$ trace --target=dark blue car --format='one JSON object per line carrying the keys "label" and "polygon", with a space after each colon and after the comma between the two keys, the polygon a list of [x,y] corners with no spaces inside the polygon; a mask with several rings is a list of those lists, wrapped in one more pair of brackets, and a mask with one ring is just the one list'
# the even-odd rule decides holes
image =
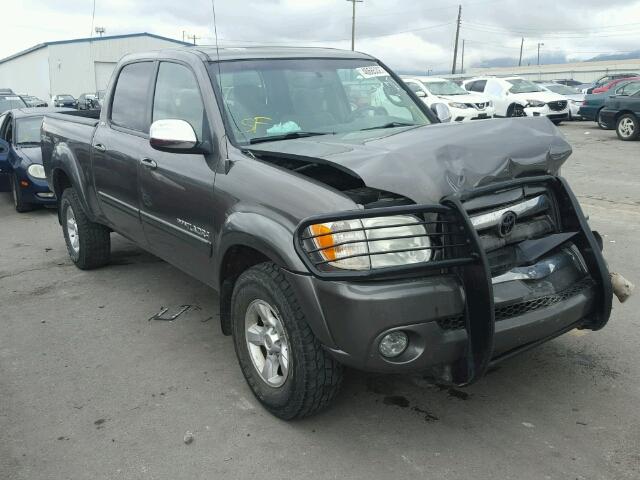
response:
{"label": "dark blue car", "polygon": [[613,95],[624,95],[627,90],[635,90],[640,83],[640,81],[634,80],[636,81],[622,82],[616,88],[608,91],[596,94],[587,94],[583,103],[578,112],[581,117],[585,119],[597,122],[599,127],[603,129],[611,129],[602,120],[600,115],[605,105],[606,100]]}
{"label": "dark blue car", "polygon": [[0,191],[12,191],[15,208],[19,212],[29,211],[38,206],[53,206],[57,203],[55,196],[49,189],[46,180],[41,158],[40,139],[40,130],[44,114],[50,112],[66,111],[70,109],[52,108],[22,108],[7,111],[0,115]]}

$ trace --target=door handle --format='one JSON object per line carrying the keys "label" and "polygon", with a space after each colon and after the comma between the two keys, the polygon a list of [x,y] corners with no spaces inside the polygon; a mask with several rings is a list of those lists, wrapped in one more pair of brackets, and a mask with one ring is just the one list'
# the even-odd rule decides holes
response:
{"label": "door handle", "polygon": [[151,169],[156,169],[157,167],[157,163],[153,160],[148,158],[145,158],[141,159],[141,164],[145,167]]}
{"label": "door handle", "polygon": [[106,152],[107,148],[102,144],[98,144],[100,143],[96,144],[95,143],[94,147],[97,151],[104,152]]}

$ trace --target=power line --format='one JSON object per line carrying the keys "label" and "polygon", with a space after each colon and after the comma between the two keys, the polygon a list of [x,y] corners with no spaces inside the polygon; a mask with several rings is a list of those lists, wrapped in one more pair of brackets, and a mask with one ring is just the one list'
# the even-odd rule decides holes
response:
{"label": "power line", "polygon": [[[275,45],[290,45],[294,43],[298,44],[303,43],[332,43],[344,41],[348,41],[352,38],[310,40],[292,39],[291,41],[277,42],[267,42],[264,40],[245,40],[247,39],[220,38],[220,42],[249,43],[263,44],[268,43]],[[425,27],[380,34],[372,35],[359,35],[358,39],[368,39],[399,35],[406,33],[413,33],[423,31],[430,30],[453,25],[453,21],[440,24],[432,25]],[[200,37],[205,38],[213,39],[215,37]]]}

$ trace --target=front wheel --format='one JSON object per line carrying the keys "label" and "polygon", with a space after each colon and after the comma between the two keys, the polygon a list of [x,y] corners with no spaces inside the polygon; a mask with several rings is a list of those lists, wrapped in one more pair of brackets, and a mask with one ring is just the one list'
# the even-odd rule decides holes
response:
{"label": "front wheel", "polygon": [[33,210],[34,206],[24,200],[20,186],[20,180],[15,172],[11,177],[11,184],[12,196],[15,210],[19,213],[24,213]]}
{"label": "front wheel", "polygon": [[287,420],[309,416],[329,405],[338,393],[342,378],[342,366],[327,354],[307,324],[302,310],[297,301],[290,285],[278,267],[272,263],[262,263],[247,270],[240,275],[234,287],[231,310],[234,345],[241,369],[250,388],[262,405],[275,416]]}
{"label": "front wheel", "polygon": [[77,194],[73,188],[68,188],[63,192],[60,202],[60,216],[65,241],[69,255],[76,266],[81,269],[86,270],[97,268],[107,264],[110,258],[110,230],[105,226],[92,222],[83,210]]}
{"label": "front wheel", "polygon": [[629,141],[636,140],[640,135],[640,125],[638,119],[635,115],[631,114],[623,114],[618,120],[616,126],[616,132],[619,138],[624,141]]}

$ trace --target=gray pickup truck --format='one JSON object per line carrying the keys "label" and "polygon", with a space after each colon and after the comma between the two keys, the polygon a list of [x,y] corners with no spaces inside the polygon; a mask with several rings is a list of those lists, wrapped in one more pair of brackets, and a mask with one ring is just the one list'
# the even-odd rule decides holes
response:
{"label": "gray pickup truck", "polygon": [[69,254],[79,269],[92,269],[109,263],[111,232],[118,233],[219,291],[222,332],[233,336],[240,367],[253,393],[269,411],[285,420],[308,415],[329,404],[338,392],[344,366],[375,372],[427,374],[439,382],[466,386],[480,378],[493,364],[575,328],[600,330],[610,318],[612,289],[598,234],[591,231],[575,197],[558,171],[572,150],[554,125],[545,118],[500,119],[457,124],[441,122],[382,62],[363,54],[329,49],[287,48],[189,48],[126,56],[117,66],[99,116],[83,112],[46,115],[42,129],[43,160],[48,180],[59,201],[59,217]]}

